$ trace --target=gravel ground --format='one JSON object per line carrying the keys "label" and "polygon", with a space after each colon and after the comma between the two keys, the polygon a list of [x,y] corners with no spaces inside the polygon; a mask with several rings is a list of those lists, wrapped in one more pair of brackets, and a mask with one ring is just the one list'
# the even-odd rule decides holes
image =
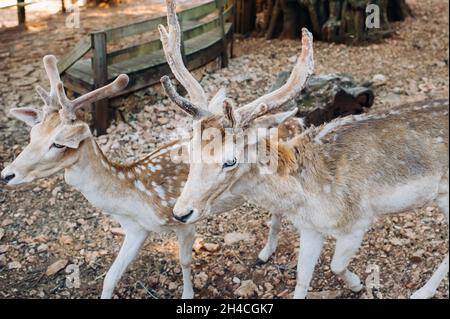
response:
{"label": "gravel ground", "polygon": [[[103,278],[118,250],[123,238],[118,226],[93,207],[76,191],[63,182],[62,174],[13,191],[0,189],[0,298],[96,298],[100,295]],[[317,42],[315,46],[316,73],[347,72],[360,80],[379,79],[374,109],[388,108],[405,102],[431,98],[449,98],[448,45],[448,2],[436,0],[410,0],[416,18],[394,25],[395,35],[377,44],[353,47]],[[291,224],[284,223],[278,251],[266,266],[255,267],[255,259],[265,240],[270,214],[253,205],[248,204],[200,224],[194,254],[193,272],[196,298],[232,298],[244,290],[252,297],[275,298],[290,298],[294,289],[298,236]],[[425,283],[448,251],[448,228],[442,215],[433,206],[380,219],[368,232],[361,248],[350,267],[364,279],[378,266],[380,272],[380,292],[383,298],[405,298]],[[38,83],[47,86],[40,58],[49,53],[59,55],[69,48],[81,35],[102,25],[116,22],[120,7],[111,11],[92,9],[83,11],[83,21],[81,30],[62,30],[57,27],[64,21],[62,16],[51,16],[41,22],[34,22],[32,29],[25,33],[0,29],[0,42],[9,44],[0,48],[0,134],[3,142],[0,146],[0,164],[6,165],[19,153],[28,140],[28,129],[22,124],[5,116],[10,107],[41,104],[32,87]],[[132,95],[120,102],[125,110],[141,110],[139,113],[123,112],[126,121],[115,124],[98,141],[108,156],[125,161],[141,156],[172,137],[174,129],[188,125],[188,120],[162,97],[157,87]],[[211,72],[204,70],[199,75],[206,90],[213,93],[221,86],[227,86],[228,95],[241,103],[249,101],[267,91],[279,71],[290,68],[300,47],[299,41],[269,41],[253,38],[236,41],[236,59],[231,60],[229,68]],[[140,255],[118,285],[114,298],[177,298],[181,296],[181,269],[178,264],[177,243],[173,234],[150,235]],[[349,292],[331,272],[329,267],[334,245],[331,239],[325,247],[315,272],[310,298],[371,298],[366,291],[356,294]],[[72,288],[65,278],[72,268],[79,268],[80,288]],[[435,298],[448,298],[448,277],[440,286]],[[224,240],[226,234],[241,233],[243,240],[232,243]],[[121,24],[137,17],[124,15],[120,19]]]}

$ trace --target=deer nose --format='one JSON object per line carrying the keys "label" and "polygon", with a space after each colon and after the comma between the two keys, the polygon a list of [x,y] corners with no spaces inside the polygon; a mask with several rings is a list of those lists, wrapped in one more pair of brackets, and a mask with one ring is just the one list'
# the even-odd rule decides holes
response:
{"label": "deer nose", "polygon": [[178,221],[184,223],[186,223],[190,217],[194,214],[194,210],[192,209],[190,209],[188,213],[189,214],[187,214],[183,216],[179,216],[175,214],[173,214],[174,218]]}
{"label": "deer nose", "polygon": [[13,179],[14,179],[15,175],[14,173],[10,174],[9,174],[3,177],[2,175],[1,181],[6,184]]}

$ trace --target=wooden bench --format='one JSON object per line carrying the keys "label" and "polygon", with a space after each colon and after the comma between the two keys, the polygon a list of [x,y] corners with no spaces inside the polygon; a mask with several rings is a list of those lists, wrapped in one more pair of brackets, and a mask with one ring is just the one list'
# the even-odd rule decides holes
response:
{"label": "wooden bench", "polygon": [[[158,83],[161,77],[166,74],[172,74],[168,65],[167,65],[158,33],[143,43],[108,52],[107,45],[116,43],[121,40],[157,29],[158,24],[166,25],[166,16],[146,20],[123,26],[106,29],[92,33],[82,39],[73,49],[60,59],[58,67],[63,77],[65,85],[68,89],[78,94],[83,94],[110,82],[121,73],[127,74],[130,78],[130,84],[121,94],[126,94]],[[187,68],[192,71],[222,56],[222,66],[227,66],[228,60],[228,42],[232,40],[233,28],[232,20],[233,14],[233,8],[232,0],[214,0],[185,10],[178,13],[181,26],[183,32],[182,45]],[[94,125],[99,135],[105,133],[111,117],[108,110],[108,101],[101,101],[96,103],[94,113]],[[80,59],[92,49],[94,51],[91,59]]]}
{"label": "wooden bench", "polygon": [[0,9],[7,9],[15,7],[17,7],[18,21],[19,26],[21,26],[21,27],[25,25],[26,21],[25,7],[29,5],[33,4],[33,2],[25,2],[25,0],[16,0],[16,3],[12,3],[15,1],[1,1],[0,4]]}

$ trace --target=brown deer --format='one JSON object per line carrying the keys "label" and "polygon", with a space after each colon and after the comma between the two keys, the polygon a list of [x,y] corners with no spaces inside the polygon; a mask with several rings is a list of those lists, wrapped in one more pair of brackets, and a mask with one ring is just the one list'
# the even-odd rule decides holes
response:
{"label": "brown deer", "polygon": [[[180,108],[194,116],[194,135],[200,160],[190,163],[188,180],[174,208],[175,217],[187,225],[213,213],[212,209],[223,192],[237,194],[268,209],[274,214],[284,214],[292,221],[301,234],[295,298],[305,298],[325,238],[332,235],[337,241],[331,268],[352,291],[360,291],[363,287],[358,276],[348,269],[349,262],[359,248],[366,231],[377,217],[421,206],[428,203],[435,203],[449,220],[448,101],[438,101],[383,114],[352,116],[335,120],[330,123],[308,129],[286,142],[279,142],[264,135],[260,138],[255,133],[260,128],[276,127],[293,115],[296,111],[267,115],[300,93],[313,69],[313,51],[312,36],[307,30],[303,30],[302,53],[294,71],[298,75],[291,78],[285,86],[238,109],[233,108],[231,101],[225,101],[222,115],[202,112],[195,104],[180,100],[167,79],[163,79],[167,94]],[[425,286],[413,294],[412,298],[431,298],[449,269],[447,255],[443,262]]]}

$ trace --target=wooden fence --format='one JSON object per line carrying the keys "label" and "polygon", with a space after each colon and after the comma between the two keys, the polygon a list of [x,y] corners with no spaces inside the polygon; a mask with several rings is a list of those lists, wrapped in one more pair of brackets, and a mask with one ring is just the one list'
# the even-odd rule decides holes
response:
{"label": "wooden fence", "polygon": [[[172,73],[166,62],[161,42],[157,36],[142,43],[111,51],[107,51],[107,45],[157,29],[158,24],[166,25],[166,17],[162,16],[118,27],[110,28],[94,32],[82,38],[77,45],[58,61],[58,67],[63,78],[66,88],[78,94],[83,94],[110,82],[121,73],[127,74],[131,78],[128,86],[120,95],[129,93],[156,84],[163,75]],[[228,61],[228,42],[232,47],[234,4],[234,0],[214,0],[185,10],[178,13],[183,34],[182,39],[182,46],[187,68],[193,71],[221,56],[222,66],[226,68]],[[94,127],[98,134],[104,134],[112,116],[108,101],[104,100],[96,103],[94,109]],[[93,51],[92,58],[82,59],[89,51]]]}

